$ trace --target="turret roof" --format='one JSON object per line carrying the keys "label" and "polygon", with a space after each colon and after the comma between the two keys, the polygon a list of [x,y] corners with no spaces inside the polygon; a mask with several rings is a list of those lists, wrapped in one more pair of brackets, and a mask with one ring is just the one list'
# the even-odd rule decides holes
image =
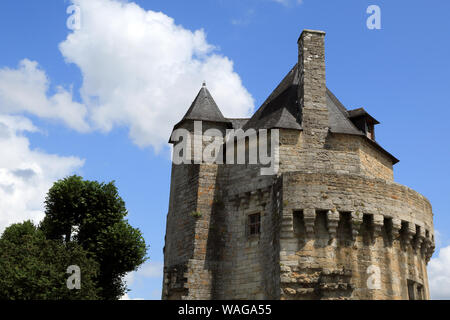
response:
{"label": "turret roof", "polygon": [[182,120],[196,120],[218,122],[223,122],[227,123],[231,122],[224,117],[210,93],[204,82],[203,85],[198,94],[185,115]]}

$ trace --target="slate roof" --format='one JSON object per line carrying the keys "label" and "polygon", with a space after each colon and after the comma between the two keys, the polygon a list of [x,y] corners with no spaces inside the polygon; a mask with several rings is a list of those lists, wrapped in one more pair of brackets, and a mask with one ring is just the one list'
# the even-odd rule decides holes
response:
{"label": "slate roof", "polygon": [[[301,111],[298,102],[298,69],[296,64],[246,124],[243,129],[253,128],[258,129],[282,128],[289,129],[296,129],[301,130]],[[351,121],[348,116],[347,110],[331,91],[327,89],[327,106],[329,111],[330,131],[334,133],[342,133],[358,135],[364,135]]]}
{"label": "slate roof", "polygon": [[342,104],[334,95],[328,88],[327,91],[327,105],[329,113],[329,119],[330,131],[333,133],[343,133],[357,135],[366,135],[356,127],[350,119],[349,121],[347,110]]}
{"label": "slate roof", "polygon": [[[298,103],[298,68],[296,64],[261,106],[242,128],[245,130],[250,128],[259,129],[265,129],[278,128],[302,130],[301,123],[301,109]],[[363,108],[349,111],[344,106],[327,87],[326,99],[326,103],[329,113],[329,120],[330,132],[335,133],[357,135],[363,137],[372,145],[391,158],[394,164],[400,161],[383,148],[375,141],[369,138],[352,123],[351,118],[362,115],[368,116],[374,120],[376,124],[380,122],[370,116]]]}
{"label": "slate roof", "polygon": [[348,113],[349,118],[355,118],[363,116],[371,118],[374,122],[374,124],[378,124],[380,123],[363,109],[365,108],[357,108],[359,109],[349,110]]}
{"label": "slate roof", "polygon": [[211,95],[209,91],[206,87],[206,84],[204,83],[197,96],[193,102],[185,115],[181,121],[182,122],[185,120],[198,120],[207,121],[218,122],[231,123],[223,115]]}
{"label": "slate roof", "polygon": [[297,98],[298,90],[298,83],[297,66],[294,66],[272,93],[244,126],[244,130],[249,128],[260,129],[281,128],[301,130],[300,111]]}
{"label": "slate roof", "polygon": [[[299,105],[298,92],[298,68],[296,64],[289,72],[261,106],[258,109],[250,119],[238,118],[225,119],[204,83],[203,86],[184,117],[175,127],[176,129],[184,120],[198,120],[225,123],[231,128],[247,130],[251,128],[256,129],[270,129],[274,128],[283,129],[291,129],[302,130],[301,123],[301,109]],[[400,161],[384,149],[375,141],[369,138],[352,123],[351,118],[362,116],[367,116],[374,120],[375,124],[380,123],[368,114],[363,108],[348,111],[345,107],[327,87],[326,98],[326,103],[329,113],[329,124],[331,133],[338,133],[356,135],[364,137],[374,146],[382,152],[392,158],[394,164]]]}
{"label": "slate roof", "polygon": [[[232,122],[224,117],[209,91],[206,87],[206,85],[204,82],[203,85],[190,107],[182,119],[174,126],[173,130],[177,129],[181,124],[187,120],[208,121],[212,122],[223,123],[227,125],[228,127],[232,127]],[[171,137],[169,139],[169,143],[173,143]]]}

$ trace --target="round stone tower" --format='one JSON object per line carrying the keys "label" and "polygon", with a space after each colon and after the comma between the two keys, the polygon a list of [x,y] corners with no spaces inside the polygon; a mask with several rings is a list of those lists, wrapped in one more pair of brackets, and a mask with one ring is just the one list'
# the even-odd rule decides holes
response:
{"label": "round stone tower", "polygon": [[332,93],[327,89],[325,83],[324,32],[307,30],[303,32],[299,40],[299,62],[293,73],[298,72],[300,105],[302,112],[302,131],[289,132],[281,131],[280,159],[283,179],[282,196],[283,201],[280,242],[281,299],[321,299],[325,298],[340,299],[429,299],[429,292],[426,267],[434,248],[434,237],[431,205],[426,198],[414,191],[393,181],[393,165],[399,161],[383,149],[375,140],[375,125],[379,123],[363,109],[347,111]]}
{"label": "round stone tower", "polygon": [[[430,299],[426,267],[434,249],[433,214],[429,201],[417,192],[394,182],[393,166],[399,161],[375,141],[375,126],[380,123],[362,108],[347,110],[327,88],[325,78],[325,32],[305,29],[298,40],[298,62],[250,119],[227,119],[223,117],[209,92],[202,88],[205,98],[194,102],[181,124],[186,128],[192,128],[195,120],[203,121],[210,128],[243,130],[271,130],[273,137],[275,130],[279,139],[274,150],[279,160],[273,175],[261,175],[262,164],[204,163],[173,165],[171,190],[166,237],[163,299]],[[178,142],[172,138],[170,142],[177,146]]]}

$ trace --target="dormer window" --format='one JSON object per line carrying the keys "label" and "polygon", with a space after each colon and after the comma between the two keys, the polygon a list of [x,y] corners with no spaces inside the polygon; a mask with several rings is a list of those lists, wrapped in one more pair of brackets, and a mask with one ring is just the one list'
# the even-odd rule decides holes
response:
{"label": "dormer window", "polygon": [[348,116],[352,123],[370,139],[375,141],[375,125],[380,123],[362,108],[357,109],[348,111]]}

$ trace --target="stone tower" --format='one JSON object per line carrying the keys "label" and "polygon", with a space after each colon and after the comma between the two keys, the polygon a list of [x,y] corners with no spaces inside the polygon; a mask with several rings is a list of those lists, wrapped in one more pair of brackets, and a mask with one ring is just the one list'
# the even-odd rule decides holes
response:
{"label": "stone tower", "polygon": [[[375,141],[375,125],[380,123],[363,109],[347,110],[325,85],[325,32],[305,29],[298,40],[298,62],[250,119],[228,119],[223,116],[206,87],[202,88],[186,114],[174,129],[184,128],[192,136],[183,142],[192,145],[192,163],[173,164],[164,254],[163,299],[430,299],[426,267],[434,249],[433,213],[429,201],[417,192],[394,182],[392,166],[399,161]],[[279,170],[271,175],[261,175],[261,164],[249,163],[238,164],[204,163],[195,157],[196,152],[209,138],[209,128],[223,133],[232,129],[277,130],[279,134]],[[174,133],[169,141],[176,147],[182,142]],[[195,131],[206,134],[196,146]],[[224,144],[222,149],[231,150],[230,146]]]}

